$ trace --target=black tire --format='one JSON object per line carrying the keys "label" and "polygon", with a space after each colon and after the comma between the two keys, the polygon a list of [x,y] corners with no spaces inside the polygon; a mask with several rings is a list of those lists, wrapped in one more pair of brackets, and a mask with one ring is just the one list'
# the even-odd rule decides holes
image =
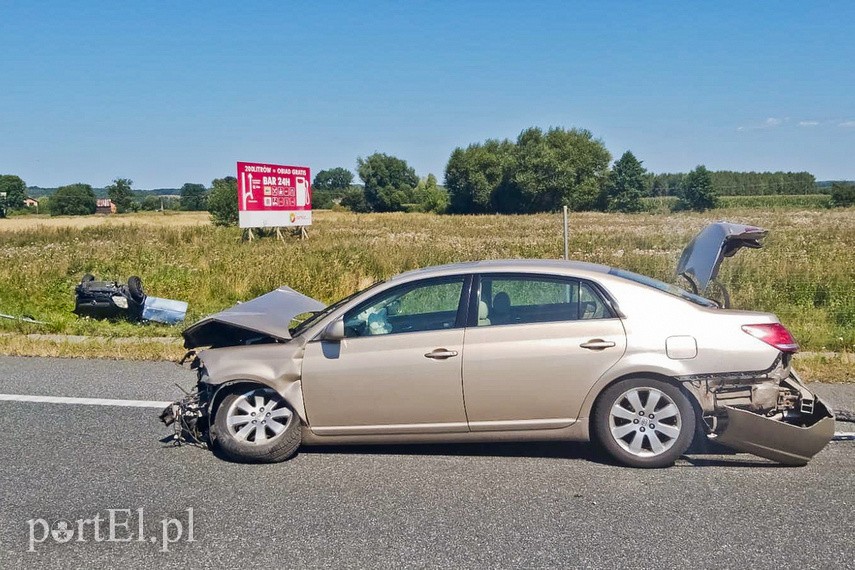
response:
{"label": "black tire", "polygon": [[[593,415],[593,434],[605,451],[619,463],[636,468],[658,468],[670,466],[687,450],[695,434],[697,422],[693,407],[686,394],[676,386],[665,381],[653,378],[630,378],[616,383],[608,388],[599,396]],[[648,404],[653,404],[652,417],[650,411]],[[633,398],[637,398],[636,405],[632,405]],[[668,406],[676,406],[676,413]]]}
{"label": "black tire", "polygon": [[[214,422],[211,431],[211,438],[216,449],[223,458],[233,461],[248,463],[273,463],[285,461],[295,454],[301,442],[302,426],[299,416],[278,393],[269,388],[257,385],[243,385],[233,390],[222,398],[215,412]],[[239,411],[236,406],[242,398],[246,402],[254,400],[257,395],[263,398],[262,402],[267,401],[273,403],[273,408],[264,409],[263,414],[267,416],[285,409],[289,411],[290,415],[284,428],[276,435],[271,428],[263,428],[266,440],[263,444],[255,441],[260,426],[256,425],[249,437],[240,438],[236,433],[241,427],[229,427],[228,422],[232,410]],[[249,413],[231,415],[242,417],[250,417]],[[241,426],[248,427],[249,422],[244,422]]]}
{"label": "black tire", "polygon": [[91,282],[95,280],[95,276],[94,275],[90,273],[86,273],[81,279],[81,283],[86,283]]}
{"label": "black tire", "polygon": [[131,276],[128,281],[128,290],[131,300],[137,304],[142,305],[146,298],[142,285],[140,277],[136,276]]}

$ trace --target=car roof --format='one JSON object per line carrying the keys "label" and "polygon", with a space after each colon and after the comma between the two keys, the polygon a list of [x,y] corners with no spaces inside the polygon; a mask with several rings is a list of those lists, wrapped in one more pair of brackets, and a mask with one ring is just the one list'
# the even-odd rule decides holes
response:
{"label": "car roof", "polygon": [[539,259],[507,259],[505,260],[493,260],[464,262],[435,266],[412,270],[392,277],[389,281],[408,281],[412,279],[480,272],[488,272],[495,273],[508,272],[523,273],[527,272],[538,273],[594,273],[601,274],[608,273],[611,267],[603,265],[578,261]]}

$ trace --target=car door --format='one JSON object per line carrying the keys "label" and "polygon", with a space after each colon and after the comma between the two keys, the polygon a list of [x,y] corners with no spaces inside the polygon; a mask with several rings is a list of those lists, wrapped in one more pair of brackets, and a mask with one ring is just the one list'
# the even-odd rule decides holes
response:
{"label": "car door", "polygon": [[578,416],[585,396],[602,374],[619,360],[627,346],[622,322],[612,311],[595,285],[583,280],[553,276],[520,274],[482,274],[477,285],[478,318],[472,317],[472,326],[466,329],[463,365],[465,403],[471,431],[493,430],[546,429],[570,425]]}
{"label": "car door", "polygon": [[426,279],[385,290],[344,313],[345,339],[336,342],[316,341],[307,343],[302,372],[302,386],[308,419],[312,430],[320,435],[393,434],[467,431],[462,388],[462,358],[465,318],[471,279],[467,275]]}

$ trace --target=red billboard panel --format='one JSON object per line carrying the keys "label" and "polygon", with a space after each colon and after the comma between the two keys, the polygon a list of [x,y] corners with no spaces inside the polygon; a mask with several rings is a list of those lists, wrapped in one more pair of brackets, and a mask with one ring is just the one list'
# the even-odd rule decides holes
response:
{"label": "red billboard panel", "polygon": [[243,162],[237,162],[237,171],[239,223],[241,228],[301,226],[311,225],[312,219],[310,168],[306,167]]}

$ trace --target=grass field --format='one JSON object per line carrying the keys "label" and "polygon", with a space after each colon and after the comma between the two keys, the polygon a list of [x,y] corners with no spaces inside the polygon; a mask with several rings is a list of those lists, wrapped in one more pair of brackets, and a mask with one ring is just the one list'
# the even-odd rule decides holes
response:
{"label": "grass field", "polygon": [[[830,194],[803,194],[801,195],[768,195],[746,196],[720,196],[718,200],[720,209],[759,208],[770,210],[791,210],[826,209],[830,207],[831,199]],[[667,214],[677,202],[677,197],[673,196],[644,198],[642,200],[645,211],[653,213]]]}
{"label": "grass field", "polygon": [[[73,287],[87,271],[99,277],[124,280],[130,275],[140,275],[149,295],[189,301],[188,321],[286,284],[326,303],[404,270],[453,261],[498,258],[558,258],[562,255],[561,216],[550,214],[526,216],[438,216],[426,214],[354,214],[342,212],[317,212],[307,241],[290,238],[284,243],[270,237],[246,243],[237,228],[213,228],[204,213],[152,213],[105,217],[61,218],[30,217],[0,220],[0,313],[32,317],[48,324],[38,325],[0,318],[0,333],[51,333],[126,337],[179,336],[181,327],[94,321],[73,315]],[[735,307],[776,312],[806,349],[818,351],[851,351],[855,342],[855,210],[762,209],[742,207],[718,209],[704,214],[622,214],[580,213],[571,215],[571,258],[617,266],[669,280],[681,248],[706,223],[720,219],[759,225],[770,230],[765,249],[740,253],[724,265],[720,279],[730,288]],[[27,342],[0,339],[0,352],[27,353]]]}

